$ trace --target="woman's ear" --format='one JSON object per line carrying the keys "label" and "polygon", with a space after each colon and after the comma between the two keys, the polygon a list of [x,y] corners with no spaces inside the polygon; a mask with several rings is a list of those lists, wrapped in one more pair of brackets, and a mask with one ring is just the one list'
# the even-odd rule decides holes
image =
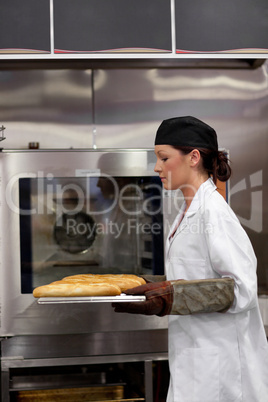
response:
{"label": "woman's ear", "polygon": [[194,167],[195,166],[199,163],[201,156],[200,157],[200,152],[196,149],[195,149],[191,151],[190,156],[190,165]]}

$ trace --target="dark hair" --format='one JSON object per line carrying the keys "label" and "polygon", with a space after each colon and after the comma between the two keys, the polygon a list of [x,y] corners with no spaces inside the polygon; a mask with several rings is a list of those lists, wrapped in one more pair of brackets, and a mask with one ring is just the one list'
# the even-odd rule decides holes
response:
{"label": "dark hair", "polygon": [[216,151],[208,149],[189,147],[178,146],[174,146],[174,148],[179,150],[185,155],[191,152],[192,150],[197,149],[200,153],[202,160],[203,167],[212,178],[214,183],[216,184],[217,179],[223,182],[227,181],[230,177],[232,172],[231,168],[229,164],[229,160],[226,153],[222,151]]}

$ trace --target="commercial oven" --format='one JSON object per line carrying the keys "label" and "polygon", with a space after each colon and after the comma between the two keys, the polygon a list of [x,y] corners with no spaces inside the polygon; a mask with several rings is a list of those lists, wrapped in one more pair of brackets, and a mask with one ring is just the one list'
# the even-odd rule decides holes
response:
{"label": "commercial oven", "polygon": [[32,295],[33,288],[58,280],[68,275],[83,273],[106,273],[163,274],[164,224],[162,202],[162,189],[160,180],[154,172],[154,152],[150,150],[112,150],[84,151],[75,150],[53,151],[49,150],[9,151],[3,150],[0,155],[1,187],[1,331],[2,336],[43,334],[86,333],[91,332],[166,328],[166,321],[155,317],[135,319],[114,314],[109,304],[98,304],[60,305],[40,306]]}
{"label": "commercial oven", "polygon": [[[101,370],[108,379],[110,371],[123,374],[118,380],[120,387],[124,381],[128,384],[130,380],[125,380],[124,375],[138,364],[143,365],[136,370],[144,379],[136,381],[144,385],[141,393],[146,400],[152,400],[153,371],[158,361],[167,361],[167,318],[140,316],[114,313],[110,303],[39,304],[32,294],[33,288],[73,274],[88,273],[131,273],[139,275],[164,275],[164,248],[165,232],[169,227],[169,222],[164,220],[164,207],[170,210],[173,197],[164,197],[160,180],[154,171],[155,157],[153,150],[147,149],[125,150],[71,150],[3,150],[0,154],[1,198],[0,215],[1,223],[0,264],[1,323],[0,328],[1,343],[2,401],[8,402],[10,395],[39,388],[55,388],[55,378],[66,378],[61,385],[64,389],[71,383],[76,390],[87,371],[89,383]],[[92,367],[104,366],[103,367],[92,373]],[[38,382],[41,377],[46,382],[42,385]],[[125,391],[125,395],[132,395],[130,391]],[[54,370],[53,382],[50,374]],[[78,382],[73,382],[73,378],[79,378]],[[105,380],[105,386],[112,385]]]}

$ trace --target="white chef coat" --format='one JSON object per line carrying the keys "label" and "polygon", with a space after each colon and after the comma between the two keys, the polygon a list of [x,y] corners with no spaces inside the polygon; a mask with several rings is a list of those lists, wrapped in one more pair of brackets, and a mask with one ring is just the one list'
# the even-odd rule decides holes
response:
{"label": "white chef coat", "polygon": [[[169,349],[170,383],[167,402],[268,402],[268,356],[267,341],[258,305],[256,267],[256,257],[247,235],[233,212],[222,196],[218,193],[212,180],[208,179],[198,190],[193,199],[190,206],[173,237],[168,237],[166,247],[166,272],[168,280],[183,279],[187,280],[229,277],[235,279],[235,299],[232,307],[225,313],[212,313],[181,316],[177,315],[169,315]],[[177,217],[170,231],[170,235],[182,217],[182,212]]]}

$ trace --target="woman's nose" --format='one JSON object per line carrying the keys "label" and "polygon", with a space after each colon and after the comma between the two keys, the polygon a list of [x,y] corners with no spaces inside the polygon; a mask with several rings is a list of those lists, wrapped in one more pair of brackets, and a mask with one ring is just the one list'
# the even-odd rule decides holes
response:
{"label": "woman's nose", "polygon": [[160,172],[161,168],[159,166],[158,162],[156,162],[154,169],[155,172]]}

